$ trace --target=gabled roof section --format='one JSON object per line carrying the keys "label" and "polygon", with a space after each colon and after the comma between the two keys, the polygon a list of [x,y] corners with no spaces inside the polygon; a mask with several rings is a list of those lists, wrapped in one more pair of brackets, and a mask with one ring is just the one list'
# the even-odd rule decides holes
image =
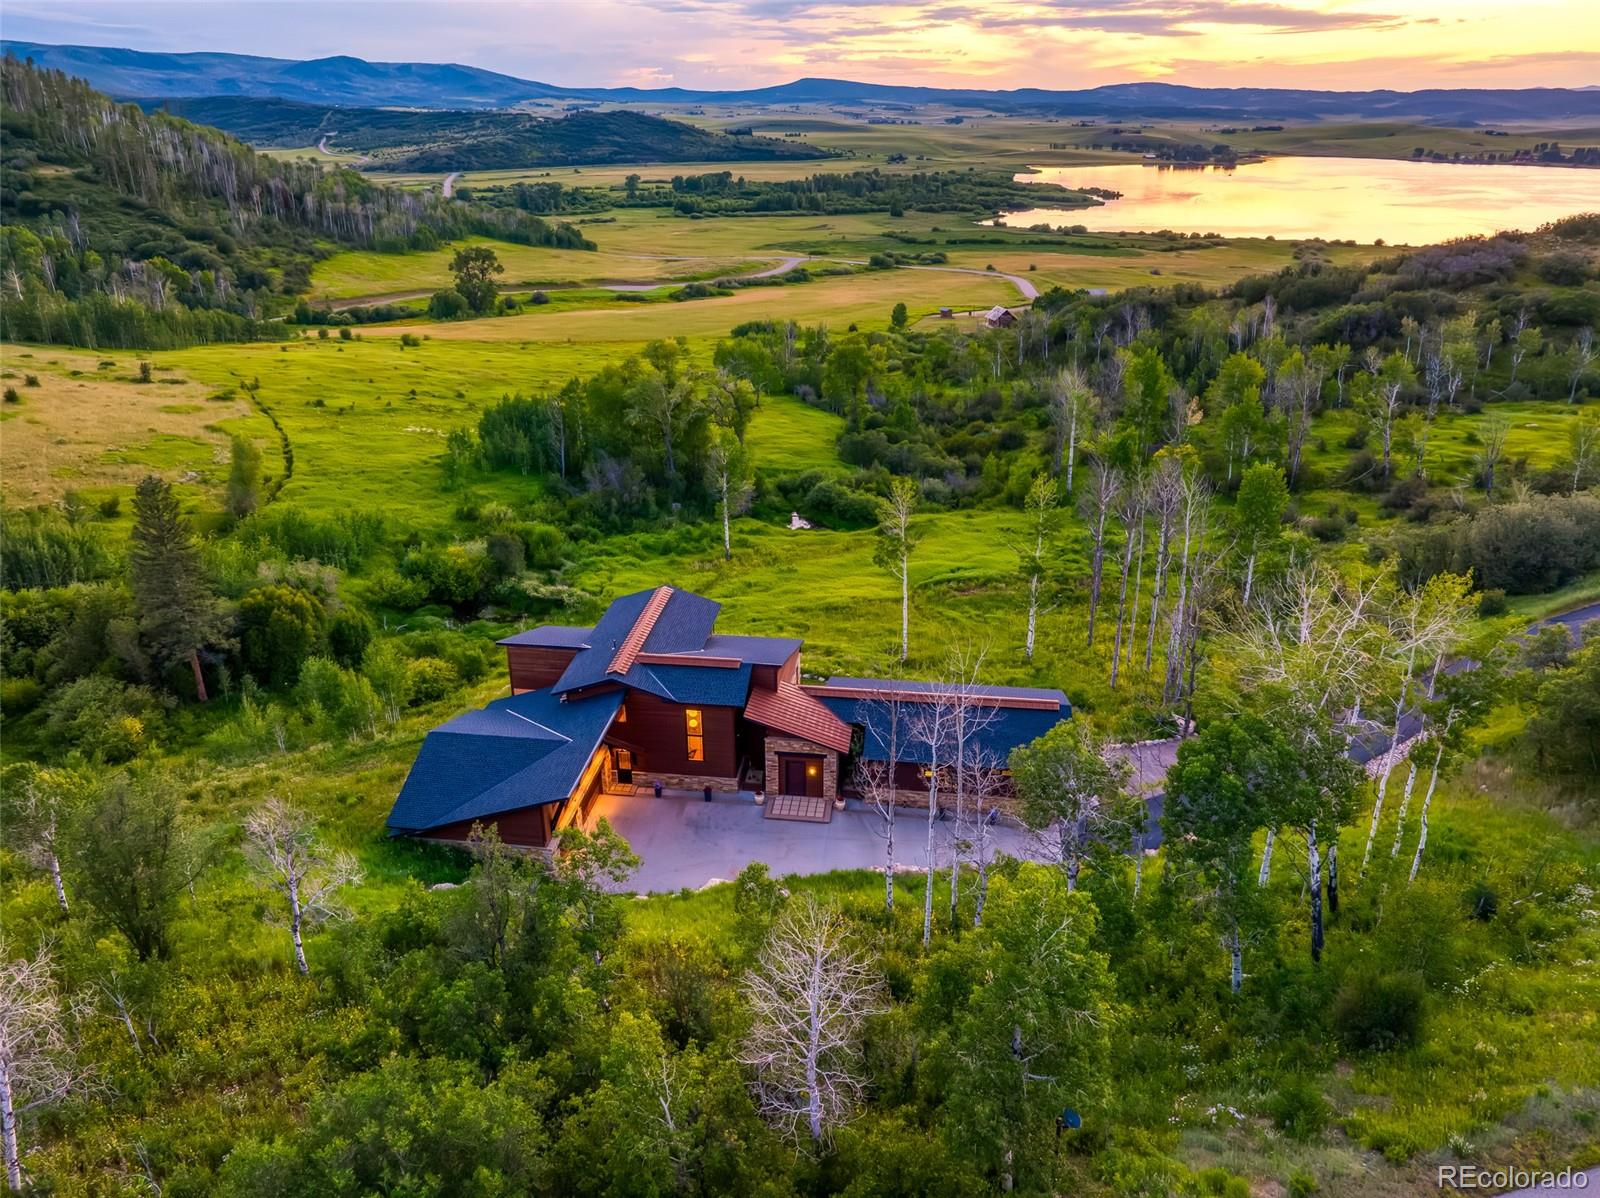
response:
{"label": "gabled roof section", "polygon": [[548,690],[537,690],[498,700],[456,718],[429,733],[390,813],[388,825],[393,834],[414,833],[564,799],[569,795],[620,708],[622,693],[615,690],[565,701]]}
{"label": "gabled roof section", "polygon": [[561,648],[580,649],[588,647],[588,640],[594,628],[587,626],[543,625],[538,627],[522,631],[501,639],[497,643],[504,646],[525,646],[547,648]]}
{"label": "gabled roof section", "polygon": [[630,670],[653,630],[657,621],[665,610],[674,593],[672,587],[660,586],[651,594],[623,640],[613,655],[606,672],[615,675],[624,675]]}
{"label": "gabled roof section", "polygon": [[795,683],[779,680],[774,690],[758,687],[751,690],[745,709],[745,717],[773,730],[786,733],[844,753],[850,750],[853,735],[850,726],[820,701],[805,692]]}
{"label": "gabled roof section", "polygon": [[700,652],[710,637],[721,606],[710,600],[666,585],[617,598],[597,622],[553,689],[558,695],[610,681],[632,685],[640,653],[669,654]]}

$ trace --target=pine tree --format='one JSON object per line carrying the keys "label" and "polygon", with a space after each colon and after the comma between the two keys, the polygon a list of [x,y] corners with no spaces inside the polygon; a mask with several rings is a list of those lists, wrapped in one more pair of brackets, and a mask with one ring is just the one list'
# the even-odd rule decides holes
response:
{"label": "pine tree", "polygon": [[208,697],[200,661],[200,650],[221,640],[225,633],[223,615],[205,577],[190,528],[168,483],[149,475],[138,486],[134,500],[135,524],[130,555],[130,582],[139,618],[140,634],[153,658],[164,664],[186,659],[193,670],[197,696],[203,703]]}

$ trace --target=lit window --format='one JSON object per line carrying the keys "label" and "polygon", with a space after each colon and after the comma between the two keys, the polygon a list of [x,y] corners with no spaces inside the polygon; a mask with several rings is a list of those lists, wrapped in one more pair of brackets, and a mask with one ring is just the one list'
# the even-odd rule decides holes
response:
{"label": "lit window", "polygon": [[691,762],[704,762],[703,722],[701,709],[685,708],[686,732],[686,759]]}

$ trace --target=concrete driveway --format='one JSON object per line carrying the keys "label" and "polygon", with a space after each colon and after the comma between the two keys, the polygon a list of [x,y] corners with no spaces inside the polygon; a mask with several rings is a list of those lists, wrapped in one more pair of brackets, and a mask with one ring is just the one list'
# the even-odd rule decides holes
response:
{"label": "concrete driveway", "polygon": [[[886,858],[882,819],[873,811],[853,802],[825,824],[771,819],[747,796],[717,796],[708,804],[699,796],[622,796],[605,794],[596,801],[589,824],[604,816],[642,859],[641,868],[620,888],[642,894],[698,888],[715,881],[733,879],[746,865],[758,861],[767,864],[774,876],[821,873],[835,870],[881,868]],[[925,869],[926,817],[924,812],[905,808],[896,820],[896,861],[899,868]],[[1016,857],[1035,857],[1026,829],[999,822],[991,830],[997,851]],[[949,864],[953,827],[942,821],[935,828],[936,865]]]}

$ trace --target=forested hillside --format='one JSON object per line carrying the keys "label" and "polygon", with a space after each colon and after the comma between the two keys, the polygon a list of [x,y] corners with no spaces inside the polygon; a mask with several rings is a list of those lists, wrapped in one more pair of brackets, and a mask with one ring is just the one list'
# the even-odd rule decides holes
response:
{"label": "forested hillside", "polygon": [[366,156],[372,168],[415,171],[500,170],[543,165],[578,165],[637,162],[701,162],[824,158],[828,152],[800,141],[712,132],[685,123],[627,111],[578,111],[558,117],[503,111],[404,111],[316,106],[272,99],[212,97],[141,101],[146,110],[158,108],[201,124],[213,125],[257,146],[309,146],[327,136],[330,148]]}
{"label": "forested hillside", "polygon": [[219,131],[112,101],[76,79],[6,59],[3,69],[5,158],[0,186],[1,255],[9,298],[0,314],[0,329],[9,338],[105,347],[166,346],[284,335],[270,323],[307,284],[312,261],[332,247],[348,246],[393,250],[435,247],[444,239],[477,232],[530,244],[592,249],[579,232],[518,211],[490,210],[378,185],[355,173],[271,160]]}

